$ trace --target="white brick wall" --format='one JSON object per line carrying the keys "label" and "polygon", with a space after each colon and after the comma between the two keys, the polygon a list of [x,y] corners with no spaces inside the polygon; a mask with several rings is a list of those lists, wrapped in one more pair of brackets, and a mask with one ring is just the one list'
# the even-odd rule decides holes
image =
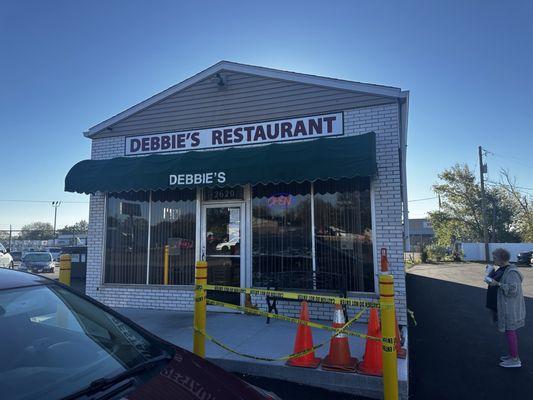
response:
{"label": "white brick wall", "polygon": [[97,160],[108,159],[116,157],[124,156],[125,137],[121,136],[113,137],[96,139],[92,141],[91,158]]}
{"label": "white brick wall", "polygon": [[374,251],[379,253],[379,249],[384,247],[388,250],[389,268],[394,277],[397,311],[397,316],[400,324],[407,324],[406,303],[405,274],[403,259],[403,237],[399,150],[400,142],[398,111],[397,104],[385,105],[356,109],[345,112],[345,133],[350,134],[360,134],[372,131],[376,132],[376,154],[378,169],[377,177],[373,181],[375,224],[375,236]]}
{"label": "white brick wall", "polygon": [[[347,135],[355,135],[374,131],[376,135],[378,173],[373,182],[375,222],[375,236],[374,251],[379,252],[380,247],[386,247],[388,251],[390,268],[395,280],[397,312],[399,324],[407,324],[406,307],[405,275],[403,262],[402,222],[399,152],[400,141],[399,136],[398,105],[392,104],[348,110],[344,114],[344,128]],[[87,277],[87,294],[111,306],[149,308],[180,310],[192,310],[192,292],[178,288],[107,285],[102,285],[104,214],[105,196],[99,193],[91,197],[90,205]],[[92,159],[107,159],[124,155],[124,137],[112,137],[92,140]],[[319,304],[310,304],[311,317],[330,320],[334,309],[331,305]],[[299,304],[280,301],[278,308],[282,314],[295,316],[299,315]],[[266,309],[265,299],[254,297],[253,302]],[[350,317],[357,310],[349,310]]]}
{"label": "white brick wall", "polygon": [[99,286],[101,281],[104,249],[103,250],[104,237],[103,233],[105,224],[104,218],[105,212],[105,195],[100,193],[90,196],[89,218],[88,237],[86,284],[86,293],[90,296],[100,300],[104,300],[98,297],[96,291]]}

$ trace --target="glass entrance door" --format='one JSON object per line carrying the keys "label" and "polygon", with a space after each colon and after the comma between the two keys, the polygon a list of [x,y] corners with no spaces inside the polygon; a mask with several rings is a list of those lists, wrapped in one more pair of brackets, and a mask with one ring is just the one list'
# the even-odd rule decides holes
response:
{"label": "glass entrance door", "polygon": [[[202,254],[208,264],[208,275],[207,280],[208,284],[241,287],[242,247],[242,236],[243,207],[239,204],[229,204],[227,205],[204,205],[203,211],[203,228],[202,237],[203,241]],[[220,292],[208,291],[208,298],[215,300],[240,305],[240,293]]]}

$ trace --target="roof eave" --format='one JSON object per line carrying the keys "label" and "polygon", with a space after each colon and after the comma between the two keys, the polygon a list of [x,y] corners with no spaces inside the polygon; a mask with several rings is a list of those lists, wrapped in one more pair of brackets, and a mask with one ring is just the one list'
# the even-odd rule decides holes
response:
{"label": "roof eave", "polygon": [[140,111],[216,73],[224,70],[233,72],[237,72],[277,79],[302,83],[343,90],[368,93],[392,98],[393,99],[401,99],[409,97],[407,92],[395,87],[383,86],[305,74],[280,70],[225,61],[220,61],[212,66],[157,94],[111,117],[92,127],[84,133],[84,136],[90,138],[100,133],[107,128]]}

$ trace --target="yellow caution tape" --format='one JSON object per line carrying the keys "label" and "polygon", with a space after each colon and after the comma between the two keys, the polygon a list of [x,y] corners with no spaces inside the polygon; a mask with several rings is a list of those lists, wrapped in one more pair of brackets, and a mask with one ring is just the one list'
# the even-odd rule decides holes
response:
{"label": "yellow caution tape", "polygon": [[330,326],[314,322],[272,313],[252,308],[221,302],[215,300],[207,299],[207,304],[224,307],[238,311],[241,311],[246,313],[278,319],[288,322],[299,324],[315,328],[322,329],[334,332],[334,336],[343,333],[350,336],[373,340],[382,341],[382,339],[377,337],[366,335],[362,333],[348,330],[347,327],[360,318],[365,310],[364,308],[356,314],[357,315],[341,328],[334,328]]}
{"label": "yellow caution tape", "polygon": [[304,351],[292,354],[284,357],[272,358],[256,356],[240,352],[224,344],[203,331],[195,330],[201,334],[206,338],[213,343],[226,350],[237,355],[247,358],[258,360],[271,362],[278,361],[283,361],[294,358],[303,356],[315,351],[319,348],[325,345],[329,341],[316,345],[311,348]]}
{"label": "yellow caution tape", "polygon": [[[240,352],[224,344],[210,335],[205,331],[195,330],[201,334],[213,343],[226,350],[237,355],[247,358],[269,362],[284,361],[295,358],[301,357],[315,351],[330,342],[331,338],[329,338],[325,341],[308,349],[285,356],[273,358],[251,355]],[[365,310],[363,308],[356,316],[346,323],[343,327],[338,329],[330,328],[335,331],[333,337],[343,333],[349,334],[346,328],[358,319],[359,319]],[[229,306],[235,306],[234,305],[207,299],[207,303],[217,303],[216,305],[224,304]],[[248,310],[260,311],[254,309],[238,306],[234,307],[244,308]],[[309,321],[297,320],[305,323]],[[232,309],[233,307],[227,307]]]}
{"label": "yellow caution tape", "polygon": [[287,292],[263,289],[245,288],[227,286],[204,284],[196,285],[196,289],[200,289],[214,291],[219,291],[235,293],[244,293],[252,295],[261,295],[278,298],[295,300],[316,302],[332,304],[338,304],[366,308],[379,308],[383,307],[379,302],[375,301],[344,298],[329,296],[307,294],[303,293]]}

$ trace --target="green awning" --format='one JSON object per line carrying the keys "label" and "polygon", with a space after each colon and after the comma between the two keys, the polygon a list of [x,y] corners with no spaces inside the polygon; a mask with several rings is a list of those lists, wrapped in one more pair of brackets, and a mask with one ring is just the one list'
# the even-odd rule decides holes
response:
{"label": "green awning", "polygon": [[85,160],[78,163],[69,171],[65,179],[65,191],[84,193],[153,190],[172,188],[211,186],[230,186],[260,183],[284,183],[371,176],[376,172],[375,134],[371,132],[367,134],[337,138],[327,138],[291,143],[277,143],[260,146],[206,151],[192,151],[167,155],[155,155],[132,157],[121,157],[105,160]]}

